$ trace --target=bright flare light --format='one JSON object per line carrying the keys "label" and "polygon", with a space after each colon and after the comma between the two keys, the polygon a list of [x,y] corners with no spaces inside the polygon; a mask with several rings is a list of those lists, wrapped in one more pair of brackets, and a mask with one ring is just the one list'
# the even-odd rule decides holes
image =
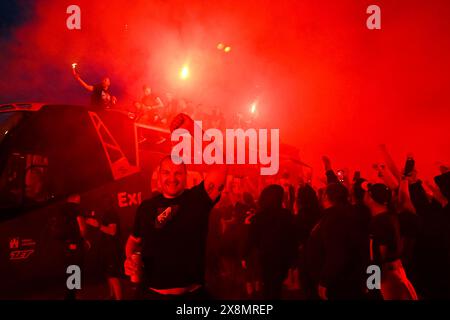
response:
{"label": "bright flare light", "polygon": [[224,51],[227,53],[231,51],[231,47],[229,46],[228,46],[224,48]]}
{"label": "bright flare light", "polygon": [[223,43],[219,43],[217,46],[218,51],[219,50],[223,50],[224,46],[224,44]]}
{"label": "bright flare light", "polygon": [[251,111],[250,111],[253,115],[256,111],[257,102],[254,102],[251,106]]}
{"label": "bright flare light", "polygon": [[183,79],[183,80],[188,78],[189,74],[189,69],[187,65],[184,65],[180,73],[180,78]]}

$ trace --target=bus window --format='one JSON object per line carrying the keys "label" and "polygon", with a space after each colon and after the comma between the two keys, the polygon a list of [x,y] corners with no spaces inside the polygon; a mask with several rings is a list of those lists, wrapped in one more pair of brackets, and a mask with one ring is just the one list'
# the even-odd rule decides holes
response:
{"label": "bus window", "polygon": [[6,166],[0,178],[0,190],[1,195],[0,202],[0,207],[4,208],[13,207],[31,206],[48,201],[50,193],[48,186],[48,158],[40,155],[12,153],[7,160]]}

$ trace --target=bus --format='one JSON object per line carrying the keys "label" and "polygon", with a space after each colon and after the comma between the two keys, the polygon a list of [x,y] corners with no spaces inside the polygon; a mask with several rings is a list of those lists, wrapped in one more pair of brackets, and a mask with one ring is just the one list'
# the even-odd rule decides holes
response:
{"label": "bus", "polygon": [[[59,298],[63,296],[67,280],[64,243],[56,236],[58,227],[56,222],[62,206],[70,195],[80,195],[80,208],[84,213],[110,209],[102,199],[113,199],[112,205],[119,217],[121,241],[123,245],[132,229],[136,210],[140,203],[158,190],[156,171],[161,158],[170,153],[172,145],[169,129],[137,123],[127,112],[111,109],[97,111],[85,106],[37,103],[13,103],[0,105],[0,299],[30,299],[46,297]],[[280,166],[292,173],[298,171],[297,149],[281,144]],[[91,276],[85,281],[99,281],[95,252],[87,250],[82,272]],[[230,166],[230,175],[252,177],[256,184],[261,184],[258,167],[254,166]],[[196,186],[203,178],[203,173],[208,169],[204,166],[189,165],[187,187]],[[274,177],[267,177],[273,180],[262,183],[276,182]],[[255,195],[261,190],[257,186]]]}
{"label": "bus", "polygon": [[81,200],[80,205],[84,213],[103,209],[103,198],[112,198],[115,209],[120,218],[120,232],[123,243],[130,232],[138,204],[152,194],[152,173],[158,165],[159,159],[170,151],[169,131],[154,127],[140,127],[126,114],[117,110],[94,111],[85,106],[47,104],[43,103],[13,103],[0,106],[0,298],[26,298],[36,292],[55,291],[53,285],[65,285],[64,244],[55,237],[55,226],[60,208],[69,195],[78,194]]}

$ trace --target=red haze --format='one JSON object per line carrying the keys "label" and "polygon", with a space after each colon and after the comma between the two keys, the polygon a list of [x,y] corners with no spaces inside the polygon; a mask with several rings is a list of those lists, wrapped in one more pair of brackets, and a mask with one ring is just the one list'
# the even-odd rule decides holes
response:
{"label": "red haze", "polygon": [[[435,161],[450,162],[449,130],[447,126],[449,117],[450,67],[450,2],[443,0],[429,1],[376,1],[382,11],[382,29],[371,31],[366,28],[366,8],[373,2],[352,0],[336,1],[266,1],[259,0],[232,1],[89,1],[39,1],[34,6],[34,18],[15,30],[13,38],[2,42],[0,103],[18,100],[64,101],[72,103],[87,103],[87,95],[70,76],[70,64],[78,61],[81,74],[89,82],[97,82],[104,73],[112,77],[113,87],[122,102],[130,102],[139,93],[143,83],[148,83],[160,93],[171,92],[207,106],[219,106],[230,112],[248,109],[255,98],[259,97],[258,107],[268,127],[280,128],[281,139],[298,146],[304,161],[318,168],[321,154],[328,154],[338,167],[346,166],[366,172],[372,163],[379,160],[378,144],[386,143],[399,163],[409,151],[416,155],[418,170],[429,176],[436,173]],[[82,30],[69,31],[66,27],[66,7],[75,3],[81,7]],[[187,82],[179,81],[179,70],[184,63],[189,64],[191,76]],[[216,50],[219,42],[230,45],[232,49],[228,54]]]}

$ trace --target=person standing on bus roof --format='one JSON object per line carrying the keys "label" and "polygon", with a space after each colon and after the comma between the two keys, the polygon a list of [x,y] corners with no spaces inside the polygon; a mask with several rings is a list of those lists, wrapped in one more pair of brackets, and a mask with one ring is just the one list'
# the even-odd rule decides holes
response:
{"label": "person standing on bus roof", "polygon": [[90,105],[96,109],[109,109],[117,103],[117,98],[110,93],[110,86],[111,82],[109,77],[104,77],[100,84],[90,85],[83,81],[75,67],[73,67],[72,70],[73,75],[78,82],[87,90],[91,92],[91,100]]}
{"label": "person standing on bus roof", "polygon": [[162,101],[152,90],[148,85],[143,85],[143,96],[138,103],[139,109],[143,111],[143,115],[141,119],[143,122],[154,123],[163,122],[164,118],[163,116],[164,112],[164,105]]}

